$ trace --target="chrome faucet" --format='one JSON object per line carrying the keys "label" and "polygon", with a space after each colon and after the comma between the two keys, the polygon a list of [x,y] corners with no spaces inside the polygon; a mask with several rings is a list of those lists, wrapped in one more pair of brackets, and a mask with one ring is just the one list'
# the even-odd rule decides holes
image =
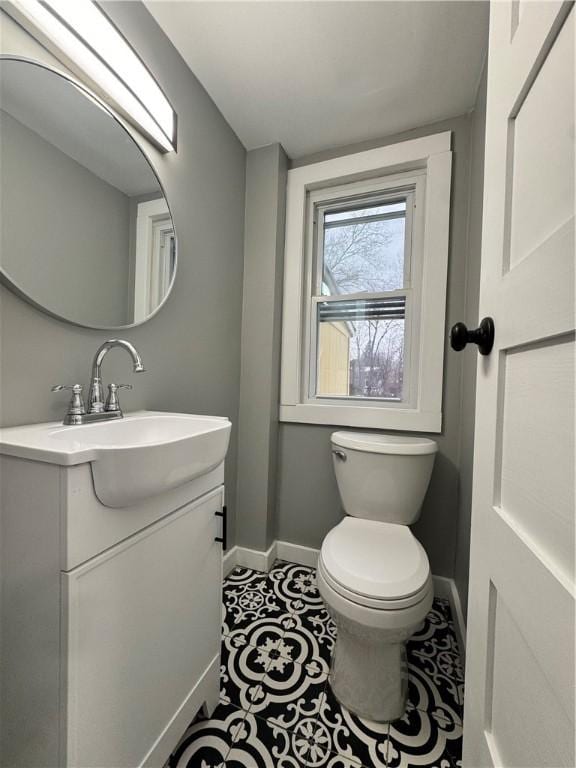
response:
{"label": "chrome faucet", "polygon": [[132,359],[134,372],[142,372],[145,370],[140,356],[135,348],[130,342],[120,339],[112,339],[103,343],[96,352],[93,361],[92,367],[91,382],[88,401],[90,414],[105,412],[105,403],[103,399],[101,368],[103,360],[109,350],[115,347],[119,347],[124,349],[130,354]]}
{"label": "chrome faucet", "polygon": [[52,391],[70,390],[73,392],[63,424],[68,425],[75,425],[110,419],[122,418],[123,414],[118,399],[118,390],[123,388],[132,389],[131,385],[110,383],[108,387],[108,397],[104,403],[101,373],[101,368],[104,357],[111,348],[118,347],[125,349],[130,355],[132,359],[134,372],[141,372],[145,370],[140,356],[135,348],[130,342],[120,339],[112,339],[103,343],[97,350],[93,360],[89,396],[87,413],[82,396],[82,385],[76,383],[72,386],[56,385],[52,387]]}

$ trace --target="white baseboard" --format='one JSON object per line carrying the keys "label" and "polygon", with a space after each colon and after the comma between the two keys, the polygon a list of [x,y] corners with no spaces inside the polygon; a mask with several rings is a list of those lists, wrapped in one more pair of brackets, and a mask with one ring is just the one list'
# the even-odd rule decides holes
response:
{"label": "white baseboard", "polygon": [[433,575],[434,595],[438,598],[450,601],[451,599],[451,590],[450,583],[451,579],[445,577]]}
{"label": "white baseboard", "polygon": [[466,642],[466,630],[463,612],[459,595],[455,582],[452,578],[433,575],[434,592],[435,596],[449,601],[452,615],[454,621],[458,644],[463,664],[465,660]]}
{"label": "white baseboard", "polygon": [[462,664],[465,665],[466,657],[466,622],[459,593],[454,580],[450,578],[451,586],[451,604],[452,614],[454,618]]}
{"label": "white baseboard", "polygon": [[282,541],[277,541],[277,558],[283,560],[310,567],[316,568],[319,555],[319,550],[288,542]]}
{"label": "white baseboard", "polygon": [[277,542],[274,542],[267,551],[256,550],[238,546],[235,546],[225,554],[223,561],[223,568],[224,576],[227,576],[236,566],[240,566],[264,572],[268,572],[277,558],[276,550]]}
{"label": "white baseboard", "polygon": [[275,560],[278,559],[315,568],[318,560],[319,550],[288,542],[280,541],[275,541],[266,552],[238,546],[235,546],[224,555],[223,562],[223,574],[225,578],[237,565],[265,572],[270,570]]}
{"label": "white baseboard", "polygon": [[[233,547],[224,557],[224,576],[228,575],[233,569],[237,565],[265,572],[270,570],[275,560],[279,559],[310,567],[316,568],[320,550],[284,541],[275,541],[266,552],[237,546]],[[436,597],[449,601],[454,622],[459,646],[463,661],[465,657],[466,630],[462,608],[458,592],[454,580],[450,578],[433,575],[434,593]]]}
{"label": "white baseboard", "polygon": [[223,557],[223,577],[226,578],[232,571],[236,567],[237,563],[237,553],[238,547],[234,546],[229,550],[226,553]]}

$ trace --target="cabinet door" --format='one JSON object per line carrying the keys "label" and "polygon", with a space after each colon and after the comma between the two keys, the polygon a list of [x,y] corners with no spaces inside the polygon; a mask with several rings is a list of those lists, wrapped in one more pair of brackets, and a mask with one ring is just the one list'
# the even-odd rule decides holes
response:
{"label": "cabinet door", "polygon": [[63,575],[64,631],[68,638],[67,711],[67,766],[81,767],[120,768],[139,766],[219,650],[220,630],[221,545],[214,541],[219,532],[219,519],[214,513],[222,508],[223,488],[184,507],[108,551]]}

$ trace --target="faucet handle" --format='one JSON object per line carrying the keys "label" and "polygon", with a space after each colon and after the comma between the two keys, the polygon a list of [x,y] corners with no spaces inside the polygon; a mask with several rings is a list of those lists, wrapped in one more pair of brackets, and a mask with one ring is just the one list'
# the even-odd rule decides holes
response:
{"label": "faucet handle", "polygon": [[65,390],[69,390],[73,392],[68,408],[67,415],[81,415],[85,414],[85,407],[82,395],[83,386],[81,384],[67,385],[62,385],[61,384],[52,386],[51,391],[56,392]]}
{"label": "faucet handle", "polygon": [[108,396],[105,405],[104,410],[108,412],[119,412],[121,411],[117,393],[119,389],[131,389],[134,387],[130,384],[120,384],[110,383],[108,386]]}

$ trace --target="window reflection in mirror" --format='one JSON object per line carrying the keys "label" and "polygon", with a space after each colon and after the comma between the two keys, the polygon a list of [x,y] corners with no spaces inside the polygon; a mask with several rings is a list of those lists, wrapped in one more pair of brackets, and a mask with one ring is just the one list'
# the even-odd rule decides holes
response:
{"label": "window reflection in mirror", "polygon": [[3,281],[42,310],[80,325],[113,328],[142,322],[157,310],[169,293],[176,266],[176,245],[173,225],[166,198],[150,163],[131,136],[105,107],[66,77],[38,64],[4,57],[0,62],[0,115],[1,211],[0,264]]}

